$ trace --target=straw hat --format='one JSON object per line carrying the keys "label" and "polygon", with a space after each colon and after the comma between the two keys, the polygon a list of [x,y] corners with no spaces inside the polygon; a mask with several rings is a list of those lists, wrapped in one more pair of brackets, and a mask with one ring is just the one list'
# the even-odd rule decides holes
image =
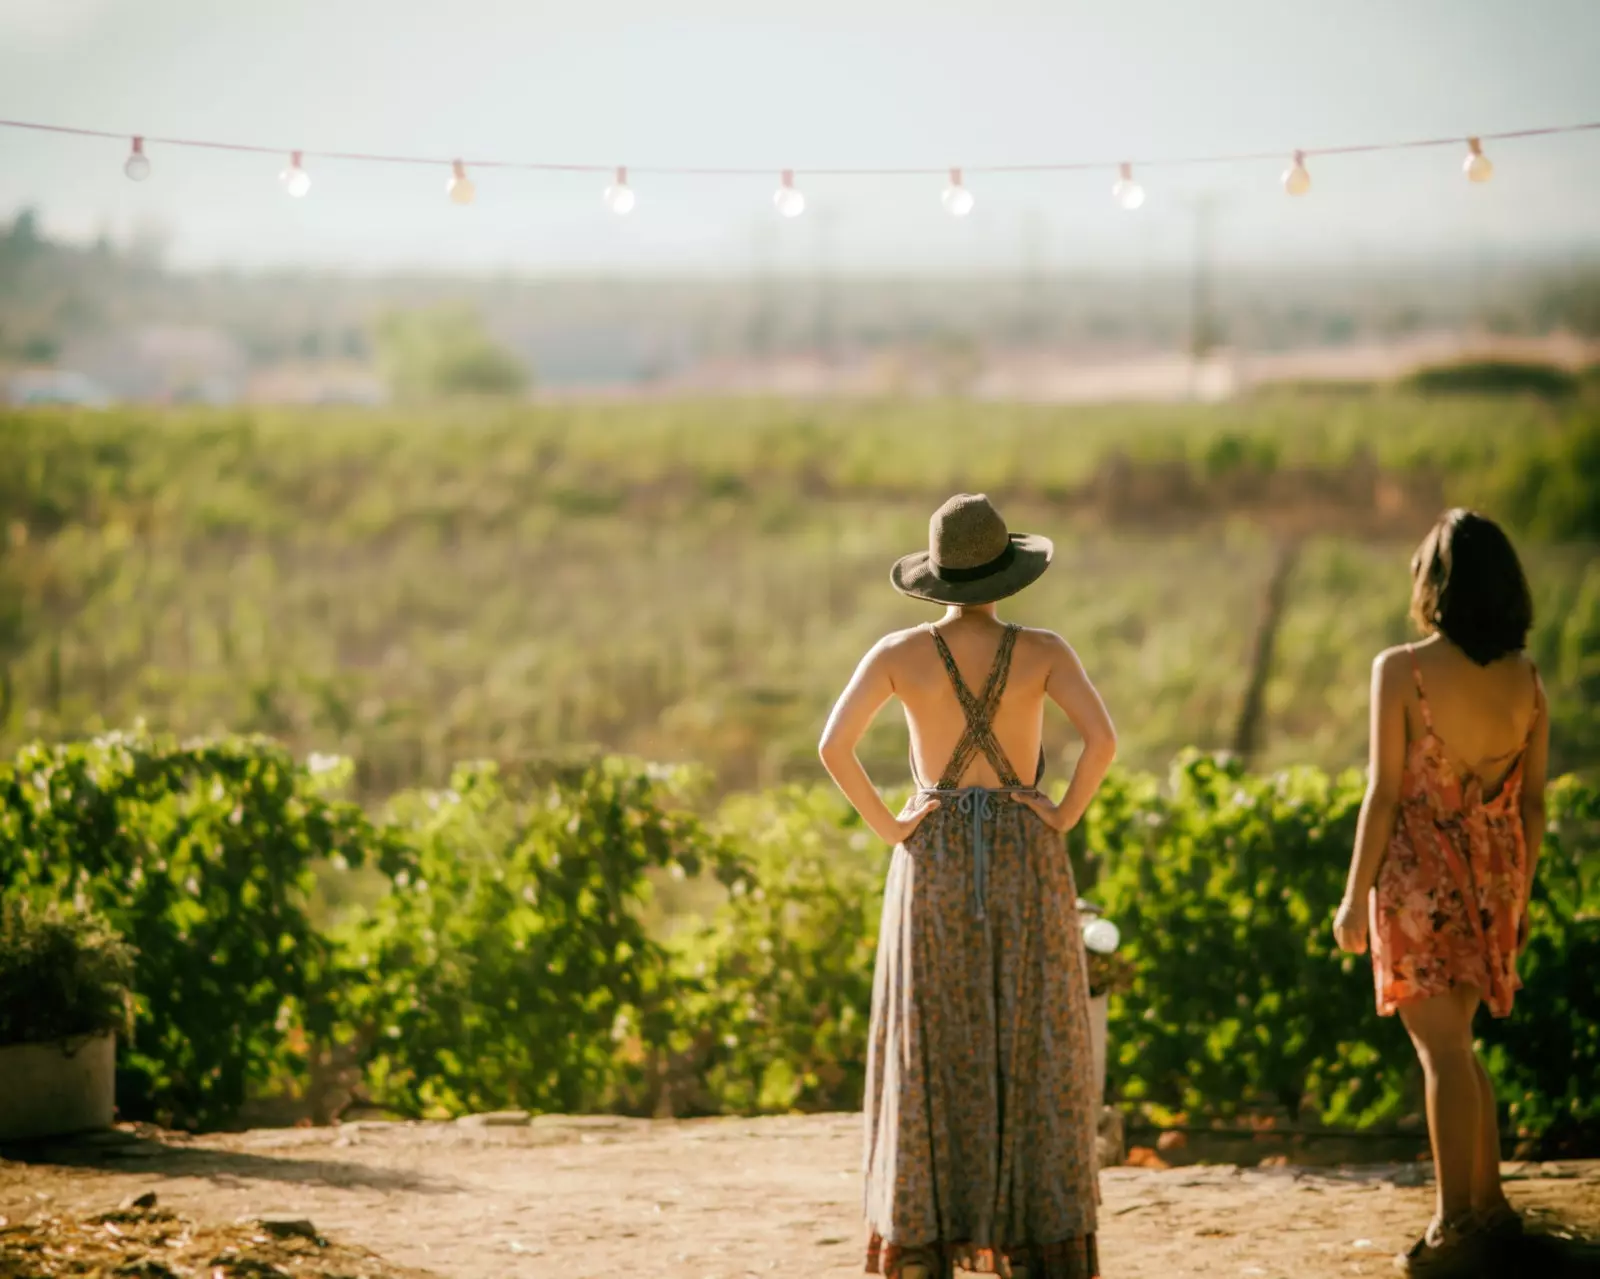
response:
{"label": "straw hat", "polygon": [[1040,577],[1053,559],[1053,542],[1041,535],[1009,533],[1004,521],[984,494],[958,494],[944,503],[929,520],[929,548],[900,558],[890,572],[894,588],[908,596],[941,604],[970,605],[990,603],[1018,592]]}

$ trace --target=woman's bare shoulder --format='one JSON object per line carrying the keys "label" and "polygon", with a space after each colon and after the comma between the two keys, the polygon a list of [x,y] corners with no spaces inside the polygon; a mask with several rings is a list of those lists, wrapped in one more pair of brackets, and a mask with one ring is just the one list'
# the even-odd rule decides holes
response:
{"label": "woman's bare shoulder", "polygon": [[927,643],[927,628],[921,625],[890,632],[879,639],[868,652],[868,658],[889,661],[893,661],[914,649],[918,642]]}
{"label": "woman's bare shoulder", "polygon": [[1372,685],[1385,698],[1404,696],[1412,681],[1413,662],[1417,658],[1409,645],[1397,645],[1382,650],[1375,655],[1372,662]]}
{"label": "woman's bare shoulder", "polygon": [[1400,670],[1408,670],[1417,652],[1412,646],[1403,644],[1386,648],[1378,652],[1373,659],[1372,666],[1374,672],[1385,673]]}
{"label": "woman's bare shoulder", "polygon": [[1073,646],[1059,633],[1046,628],[1030,627],[1018,627],[1017,652],[1029,669],[1036,671],[1041,677],[1051,680],[1068,679],[1087,679],[1083,664]]}
{"label": "woman's bare shoulder", "polygon": [[1018,638],[1017,643],[1041,654],[1053,655],[1073,654],[1074,650],[1069,642],[1057,632],[1046,628],[1017,625]]}

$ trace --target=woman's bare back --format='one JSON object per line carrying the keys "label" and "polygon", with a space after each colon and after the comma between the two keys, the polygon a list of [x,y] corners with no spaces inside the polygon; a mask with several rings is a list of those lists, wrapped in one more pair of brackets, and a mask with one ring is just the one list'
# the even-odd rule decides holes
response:
{"label": "woman's bare back", "polygon": [[[1510,655],[1481,667],[1448,642],[1437,638],[1414,645],[1415,658],[1431,716],[1433,734],[1447,760],[1459,774],[1477,776],[1490,794],[1528,741],[1540,704],[1533,664],[1521,654]],[[1407,705],[1407,737],[1414,741],[1428,733],[1415,685],[1410,687]]]}
{"label": "woman's bare back", "polygon": [[[993,605],[953,608],[936,626],[971,697],[979,700],[1009,631],[1012,647],[1003,693],[989,720],[995,743],[1024,788],[1038,782],[1043,704],[1047,697],[1062,709],[1083,738],[1084,746],[1066,793],[1056,804],[1028,791],[1015,796],[1059,830],[1079,821],[1115,753],[1115,731],[1104,705],[1071,647],[1058,635],[1046,630],[1007,626],[997,618]],[[910,732],[913,767],[919,787],[930,788],[941,780],[967,732],[968,719],[930,627],[923,626],[886,635],[864,656],[829,716],[818,747],[825,767],[870,826],[890,843],[899,843],[938,802],[932,795],[912,804],[900,818],[890,812],[855,754],[856,745],[882,707],[894,697],[903,702]],[[1005,780],[981,748],[954,779],[956,785],[1001,788]]]}
{"label": "woman's bare back", "polygon": [[[930,627],[925,626],[898,634],[893,640],[892,680],[904,709],[910,735],[913,768],[920,784],[933,785],[939,780],[969,725]],[[989,721],[998,745],[1023,785],[1034,785],[1041,746],[1046,685],[1050,669],[1049,639],[1060,645],[1059,637],[1018,627],[1004,681],[1004,690]],[[940,623],[937,628],[968,690],[979,698],[991,676],[1004,641],[1006,625],[990,617],[978,616]],[[990,760],[979,750],[957,780],[959,785],[995,787],[1005,784]]]}

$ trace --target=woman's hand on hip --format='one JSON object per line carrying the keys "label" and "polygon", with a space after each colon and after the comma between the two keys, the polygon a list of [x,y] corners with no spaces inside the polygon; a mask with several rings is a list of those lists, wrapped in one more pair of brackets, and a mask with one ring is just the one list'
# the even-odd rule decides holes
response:
{"label": "woman's hand on hip", "polygon": [[924,794],[912,808],[893,822],[890,831],[879,833],[891,844],[898,845],[907,842],[926,817],[941,805],[941,801],[933,795]]}
{"label": "woman's hand on hip", "polygon": [[1368,942],[1368,920],[1366,912],[1359,904],[1347,896],[1341,903],[1333,923],[1334,937],[1340,949],[1351,954],[1361,954],[1366,951]]}
{"label": "woman's hand on hip", "polygon": [[1077,823],[1071,820],[1061,806],[1050,802],[1038,791],[1016,791],[1011,794],[1011,800],[1028,808],[1053,830],[1059,832],[1064,832]]}

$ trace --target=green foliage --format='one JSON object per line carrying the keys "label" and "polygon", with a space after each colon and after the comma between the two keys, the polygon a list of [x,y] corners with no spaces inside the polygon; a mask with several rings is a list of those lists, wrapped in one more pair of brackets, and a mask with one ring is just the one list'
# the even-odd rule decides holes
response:
{"label": "green foliage", "polygon": [[1222,477],[1241,470],[1272,471],[1278,466],[1280,449],[1276,441],[1258,436],[1246,436],[1231,432],[1221,432],[1211,439],[1202,458],[1202,465],[1206,475],[1213,478]]}
{"label": "green foliage", "polygon": [[1536,362],[1488,359],[1465,361],[1420,369],[1402,380],[1407,389],[1429,395],[1510,395],[1525,394],[1558,399],[1574,396],[1580,388],[1580,378],[1558,366]]}
{"label": "green foliage", "polygon": [[119,1100],[125,1114],[193,1126],[221,1123],[271,1072],[293,1067],[285,1035],[293,1002],[315,981],[327,949],[303,913],[313,859],[339,856],[354,864],[372,857],[393,868],[393,852],[357,808],[326,796],[338,773],[318,777],[270,741],[239,738],[183,745],[168,738],[115,734],[91,742],[26,748],[0,767],[0,879],[10,890],[74,900],[104,916],[137,950],[135,1043],[120,1054]]}
{"label": "green foliage", "polygon": [[[0,771],[0,873],[19,896],[81,899],[136,942],[137,1045],[123,1050],[123,1109],[194,1124],[224,1123],[251,1088],[308,1085],[311,1054],[331,1046],[360,1070],[367,1099],[410,1115],[448,1115],[489,1108],[679,1114],[849,1109],[860,1104],[886,851],[831,788],[795,786],[726,799],[710,820],[695,809],[705,779],[611,757],[521,767],[460,766],[447,791],[400,794],[380,822],[333,798],[350,770],[319,759],[302,768],[271,742],[237,738],[187,745],[140,737],[25,751]],[[1360,1126],[1415,1109],[1412,1055],[1395,1020],[1376,1017],[1367,963],[1335,952],[1329,926],[1350,852],[1362,779],[1304,768],[1262,777],[1220,758],[1189,753],[1162,786],[1150,775],[1115,773],[1068,844],[1083,884],[1122,930],[1127,985],[1111,994],[1111,1090],[1121,1101],[1202,1119],[1265,1106]],[[1522,993],[1512,1018],[1481,1027],[1501,1096],[1520,1135],[1568,1149],[1592,1144],[1600,1117],[1589,1081],[1600,1076],[1600,863],[1600,790],[1567,778],[1553,784]],[[307,919],[313,872],[336,879],[363,867],[383,885],[374,899],[317,929]],[[719,899],[696,926],[651,930],[656,885],[714,886]]]}
{"label": "green foliage", "polygon": [[845,1110],[859,1106],[863,1092],[874,958],[888,851],[833,788],[792,786],[771,793],[728,799],[718,813],[722,835],[748,857],[747,871],[710,923],[680,948],[681,963],[689,982],[674,1050],[687,1065],[690,1083],[672,1100],[678,1113]]}
{"label": "green foliage", "polygon": [[732,863],[674,792],[692,779],[612,758],[512,777],[490,763],[461,767],[445,792],[409,794],[396,799],[391,819],[411,854],[383,899],[338,929],[339,973],[328,989],[339,1005],[340,1033],[356,1046],[372,1101],[403,1113],[441,1115],[512,1106],[571,1113],[639,1103],[653,1052],[665,1043],[673,1020],[668,957],[640,923],[652,869],[694,876],[703,868],[732,876]]}
{"label": "green foliage", "polygon": [[85,912],[64,910],[54,901],[41,910],[20,894],[0,904],[0,1046],[63,1041],[77,1036],[116,1033],[126,1036],[132,1030],[133,1006],[130,988],[135,953],[103,920]]}
{"label": "green foliage", "polygon": [[[1018,406],[717,404],[463,406],[422,412],[0,412],[0,502],[8,545],[0,556],[0,753],[146,718],[165,732],[269,732],[299,753],[333,749],[356,760],[356,793],[374,804],[408,785],[439,785],[457,760],[543,753],[577,742],[640,757],[703,762],[728,791],[819,779],[815,729],[862,651],[876,636],[930,615],[885,587],[885,563],[926,540],[927,510],[955,487],[1000,493],[1011,523],[1055,536],[1058,566],[1017,603],[1016,619],[1060,627],[1078,647],[1110,705],[1141,708],[1119,723],[1126,762],[1158,770],[1183,746],[1225,746],[1236,722],[1273,549],[1269,530],[1220,518],[1183,533],[1098,525],[1073,495],[1113,448],[1137,462],[1173,460],[1202,492],[1251,491],[1272,455],[1288,474],[1376,459],[1381,472],[1441,471],[1448,500],[1474,501],[1551,540],[1579,536],[1593,484],[1570,458],[1600,417],[1594,404],[1554,408],[1533,399],[1423,401],[1387,393],[1366,398],[1078,409]],[[1370,654],[1403,636],[1410,536],[1393,541],[1331,535],[1295,569],[1268,698],[1262,765],[1304,761],[1335,769],[1362,758]],[[1553,545],[1521,545],[1541,605],[1533,644],[1542,654],[1571,628],[1561,601],[1574,597],[1595,544]],[[862,747],[874,770],[903,767],[904,729],[885,721]],[[1600,742],[1562,726],[1560,767],[1595,768]],[[1548,670],[1552,703],[1569,718],[1582,699]],[[1070,731],[1052,719],[1046,744],[1053,762],[1070,748]]]}
{"label": "green foliage", "polygon": [[1600,336],[1600,272],[1589,266],[1565,272],[1560,277],[1545,284],[1535,298],[1532,319],[1545,329],[1566,329],[1584,336]]}
{"label": "green foliage", "polygon": [[1086,823],[1088,852],[1106,869],[1095,890],[1097,899],[1123,930],[1124,946],[1137,974],[1131,989],[1111,998],[1114,1049],[1108,1071],[1125,1099],[1198,1115],[1266,1105],[1298,1114],[1305,1106],[1328,1121],[1358,1124],[1393,1115],[1401,1100],[1408,1055],[1395,1023],[1373,1016],[1371,981],[1362,964],[1336,950],[1328,924],[1341,895],[1364,783],[1354,772],[1335,777],[1304,767],[1267,777],[1249,775],[1237,762],[1191,754],[1176,763],[1167,792],[1145,784],[1130,796],[1125,778],[1107,784],[1104,817],[1097,807]]}
{"label": "green foliage", "polygon": [[1546,1151],[1593,1151],[1600,1140],[1600,1045],[1600,790],[1566,778],[1554,782],[1547,791],[1548,823],[1530,907],[1530,940],[1520,965],[1524,985],[1511,1018],[1484,1026],[1483,1038],[1500,1101],[1505,1104],[1519,1137],[1539,1137]]}
{"label": "green foliage", "polygon": [[1507,519],[1539,537],[1600,541],[1600,411],[1590,408],[1574,412],[1570,429],[1555,437],[1516,451],[1495,475],[1495,486]]}
{"label": "green foliage", "polygon": [[374,329],[378,360],[393,393],[400,400],[434,400],[460,396],[489,397],[517,396],[525,389],[529,377],[523,365],[488,334],[477,314],[468,308],[444,306],[428,310],[393,311],[380,318]]}

